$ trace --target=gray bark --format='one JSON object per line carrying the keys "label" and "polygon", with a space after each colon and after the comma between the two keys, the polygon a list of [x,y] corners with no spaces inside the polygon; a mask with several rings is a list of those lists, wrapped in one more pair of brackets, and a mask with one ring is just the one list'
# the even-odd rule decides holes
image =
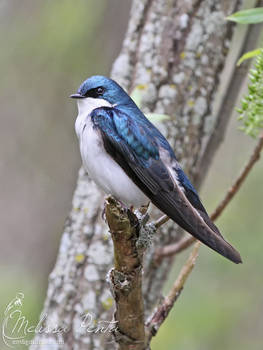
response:
{"label": "gray bark", "polygon": [[[241,1],[215,0],[176,0],[134,0],[127,32],[120,55],[114,63],[111,76],[130,92],[136,85],[142,85],[144,111],[169,114],[171,119],[160,126],[161,132],[168,138],[187,174],[200,185],[223,136],[230,114],[230,108],[225,110],[216,107],[215,98],[219,90],[220,73],[224,67],[233,32],[233,24],[225,21],[225,16],[237,10]],[[49,344],[49,349],[109,349],[114,349],[115,345],[108,333],[88,332],[83,323],[83,314],[88,313],[98,322],[112,319],[114,304],[106,277],[112,265],[113,254],[112,243],[106,226],[101,217],[101,208],[103,204],[103,196],[81,168],[73,200],[72,209],[66,222],[55,267],[50,275],[47,295],[43,311],[46,325],[63,327],[68,330],[59,334],[38,334],[35,339],[36,344],[31,346],[32,350],[47,348],[45,344]],[[146,315],[147,317],[159,298],[171,266],[171,259],[166,259],[157,267],[152,261],[154,246],[174,242],[180,233],[172,222],[168,222],[157,234],[145,260],[143,285]],[[227,90],[238,80],[234,72],[235,56],[230,64],[231,78],[226,85],[224,90],[233,105],[239,86],[235,85],[237,91]],[[247,28],[239,39],[239,47],[235,50],[237,58],[247,47]],[[223,96],[220,106],[227,100]]]}

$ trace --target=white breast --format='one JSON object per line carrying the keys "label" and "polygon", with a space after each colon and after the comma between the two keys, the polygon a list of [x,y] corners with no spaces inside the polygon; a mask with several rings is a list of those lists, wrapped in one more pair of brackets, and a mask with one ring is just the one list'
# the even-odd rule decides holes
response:
{"label": "white breast", "polygon": [[84,168],[96,184],[107,194],[111,194],[127,205],[131,205],[138,207],[146,204],[150,201],[132,181],[118,164],[106,153],[101,136],[98,130],[94,129],[91,119],[89,115],[93,109],[100,107],[113,107],[110,103],[101,99],[87,98],[85,99],[78,100],[78,105],[79,113],[75,125],[75,129],[79,139],[80,147],[80,151]]}

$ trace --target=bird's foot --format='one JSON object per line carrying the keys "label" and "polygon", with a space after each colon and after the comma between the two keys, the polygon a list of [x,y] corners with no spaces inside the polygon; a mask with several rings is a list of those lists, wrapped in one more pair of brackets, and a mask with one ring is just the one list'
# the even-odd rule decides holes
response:
{"label": "bird's foot", "polygon": [[150,209],[149,211],[150,202],[146,205],[144,205],[139,208],[139,209],[134,211],[134,213],[137,217],[139,221],[140,225],[141,226],[145,226],[149,220],[150,216],[149,215]]}

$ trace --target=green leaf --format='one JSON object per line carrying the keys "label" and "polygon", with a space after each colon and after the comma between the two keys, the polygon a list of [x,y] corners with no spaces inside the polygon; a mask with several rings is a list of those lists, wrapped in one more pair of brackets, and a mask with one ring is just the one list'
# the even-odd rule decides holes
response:
{"label": "green leaf", "polygon": [[260,130],[263,129],[263,49],[260,49],[260,53],[256,56],[256,60],[254,64],[253,69],[250,69],[249,74],[248,92],[246,96],[241,100],[241,106],[236,110],[239,114],[238,120],[241,121],[242,125],[240,129],[248,135],[255,137],[259,134]]}
{"label": "green leaf", "polygon": [[130,96],[139,108],[141,106],[142,96],[142,92],[138,89],[134,89],[131,95]]}
{"label": "green leaf", "polygon": [[253,50],[246,53],[241,56],[237,63],[237,66],[240,66],[243,62],[244,61],[248,59],[252,58],[259,55],[261,51],[261,48],[260,48]]}
{"label": "green leaf", "polygon": [[227,17],[227,21],[228,20],[243,24],[254,24],[263,22],[263,7],[257,7],[259,8],[255,8],[239,11]]}
{"label": "green leaf", "polygon": [[141,107],[141,104],[143,95],[143,91],[146,90],[147,86],[148,85],[138,84],[133,90],[130,96],[139,108]]}
{"label": "green leaf", "polygon": [[[141,107],[141,104],[144,91],[147,89],[147,85],[142,84],[138,84],[133,90],[130,96],[139,108]],[[165,121],[166,120],[171,119],[171,117],[167,115],[163,114],[151,113],[147,114],[145,114],[146,116],[153,124]]]}
{"label": "green leaf", "polygon": [[163,122],[163,121],[171,119],[171,117],[167,115],[164,114],[150,113],[149,114],[145,114],[148,119],[153,123]]}

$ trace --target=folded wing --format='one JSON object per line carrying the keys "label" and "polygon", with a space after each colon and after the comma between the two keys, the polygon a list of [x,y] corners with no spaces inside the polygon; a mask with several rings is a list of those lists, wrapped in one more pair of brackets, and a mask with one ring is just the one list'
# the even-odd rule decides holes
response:
{"label": "folded wing", "polygon": [[135,121],[126,114],[116,108],[107,108],[105,107],[94,110],[91,115],[94,126],[100,130],[105,148],[109,155],[122,167],[125,172],[153,203],[157,207],[183,228],[199,240],[228,259],[236,263],[241,263],[241,258],[238,252],[223,238],[218,229],[209,218],[194,188],[174,158],[174,168],[168,168],[161,158],[159,152],[159,144],[155,134],[141,121]]}

